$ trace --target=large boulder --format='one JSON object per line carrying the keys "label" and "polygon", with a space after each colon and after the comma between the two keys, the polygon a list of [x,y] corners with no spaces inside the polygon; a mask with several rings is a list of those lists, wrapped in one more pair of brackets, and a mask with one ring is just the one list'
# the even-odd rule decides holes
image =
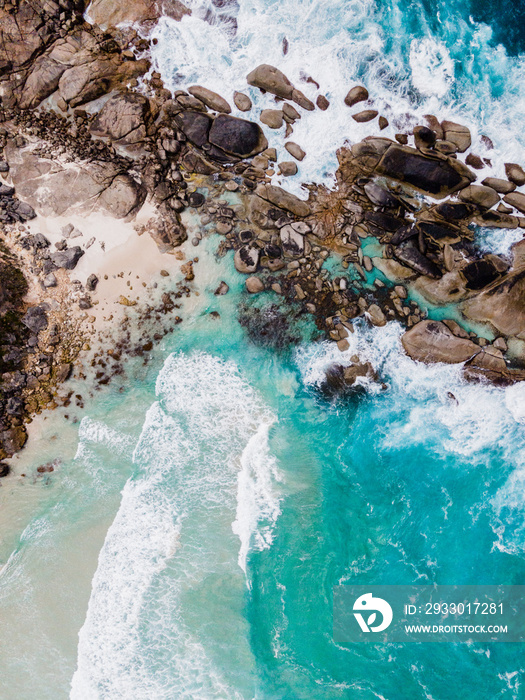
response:
{"label": "large boulder", "polygon": [[429,363],[440,362],[453,364],[467,361],[475,355],[480,352],[480,347],[470,340],[455,336],[445,324],[439,321],[423,320],[415,325],[402,336],[401,341],[406,352],[413,360]]}
{"label": "large boulder", "polygon": [[209,142],[229,154],[243,158],[251,157],[265,150],[268,146],[267,140],[259,125],[250,121],[227,115],[221,114],[212,122],[208,137]]}
{"label": "large boulder", "polygon": [[453,159],[444,157],[438,158],[425,155],[415,149],[386,142],[387,146],[376,168],[376,172],[408,184],[438,199],[442,198],[467,186],[477,178],[463,163]]}
{"label": "large boulder", "polygon": [[462,309],[464,315],[473,320],[491,323],[501,334],[508,336],[516,336],[525,339],[525,306],[523,302],[525,298],[525,270],[521,269],[504,277],[500,283],[463,302]]}
{"label": "large boulder", "polygon": [[292,99],[293,85],[284,74],[279,69],[267,64],[262,64],[247,75],[247,82],[251,85],[259,88],[285,99]]}
{"label": "large boulder", "polygon": [[213,120],[211,116],[205,113],[188,110],[175,115],[174,119],[176,124],[193,144],[201,148],[208,143],[208,136]]}
{"label": "large boulder", "polygon": [[255,272],[259,263],[260,253],[260,249],[254,246],[245,246],[236,250],[234,257],[234,263],[236,270],[244,274],[249,274]]}
{"label": "large boulder", "polygon": [[503,199],[506,203],[515,208],[522,213],[525,213],[525,194],[517,192],[513,192],[505,195]]}
{"label": "large boulder", "polygon": [[231,108],[228,102],[218,94],[204,87],[196,85],[188,88],[188,92],[195,97],[212,110],[223,113],[230,114],[231,112]]}
{"label": "large boulder", "polygon": [[107,137],[116,141],[120,141],[125,144],[133,144],[143,141],[146,136],[146,121],[149,111],[149,102],[145,97],[137,93],[125,92],[114,95],[107,101],[91,125],[90,130],[93,135],[101,137]]}
{"label": "large boulder", "polygon": [[424,255],[419,250],[413,239],[408,239],[395,248],[394,254],[398,261],[411,268],[419,274],[436,279],[442,276],[438,266],[430,260]]}
{"label": "large boulder", "polygon": [[444,120],[441,125],[444,133],[444,139],[456,145],[458,151],[462,153],[466,151],[471,146],[471,137],[470,130],[464,126],[450,121]]}
{"label": "large boulder", "polygon": [[78,246],[55,252],[51,256],[51,260],[56,267],[64,269],[71,270],[75,268],[79,260],[85,252]]}
{"label": "large boulder", "polygon": [[491,188],[486,186],[470,185],[460,192],[459,197],[462,201],[473,204],[483,209],[489,209],[499,202],[500,198],[497,192]]}
{"label": "large boulder", "polygon": [[276,186],[261,184],[256,188],[256,194],[263,199],[269,202],[275,206],[290,212],[299,217],[307,217],[310,213],[310,207],[308,203],[298,198],[294,195]]}

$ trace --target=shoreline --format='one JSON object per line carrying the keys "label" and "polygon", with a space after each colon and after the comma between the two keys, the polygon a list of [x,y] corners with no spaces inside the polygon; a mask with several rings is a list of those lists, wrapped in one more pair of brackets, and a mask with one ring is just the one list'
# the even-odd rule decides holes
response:
{"label": "shoreline", "polygon": [[[391,139],[381,136],[389,121],[377,111],[365,86],[354,85],[345,97],[348,116],[370,133],[361,142],[340,146],[333,190],[317,184],[303,185],[307,199],[301,199],[285,189],[286,177],[295,174],[306,153],[291,139],[284,144],[290,160],[277,163],[276,143],[292,137],[294,124],[313,112],[331,109],[319,85],[315,105],[276,66],[258,65],[246,78],[246,84],[273,99],[273,105],[258,115],[263,131],[257,121],[231,116],[231,106],[225,98],[203,86],[169,92],[158,74],[150,71],[147,35],[128,25],[102,33],[97,25],[84,22],[73,3],[65,32],[75,43],[75,60],[61,66],[58,84],[41,84],[65,40],[46,37],[40,46],[40,61],[23,62],[23,75],[8,71],[1,79],[5,240],[30,283],[16,322],[22,330],[21,360],[1,376],[15,413],[4,413],[3,455],[15,454],[26,440],[24,424],[33,413],[72,400],[61,395],[72,372],[87,379],[83,363],[106,365],[107,344],[116,345],[112,368],[98,373],[102,384],[123,371],[118,362],[125,353],[139,354],[156,342],[140,333],[142,312],[149,318],[173,313],[178,298],[192,294],[193,267],[203,235],[220,234],[217,256],[233,251],[236,270],[244,276],[249,295],[267,290],[314,319],[319,331],[346,351],[354,319],[364,315],[376,327],[395,319],[407,329],[401,343],[415,361],[463,363],[465,379],[506,385],[525,379],[525,315],[520,309],[524,273],[523,242],[514,243],[508,255],[486,254],[475,243],[475,227],[525,230],[525,195],[518,190],[525,184],[525,171],[517,164],[506,164],[507,179],[487,178],[475,185],[479,169],[485,174],[490,161],[472,153],[469,128],[427,115],[426,122]],[[76,83],[78,57],[107,77],[106,83]],[[466,323],[451,319],[433,320],[413,297],[418,296],[434,308],[450,306]],[[352,390],[357,373],[371,371],[357,361],[347,368],[341,391]],[[233,95],[236,108],[253,119],[253,104],[246,92]],[[183,277],[176,289],[159,293],[159,283],[176,273]],[[114,43],[100,66],[97,52],[110,36]],[[489,339],[467,329],[472,324],[487,324]]]}

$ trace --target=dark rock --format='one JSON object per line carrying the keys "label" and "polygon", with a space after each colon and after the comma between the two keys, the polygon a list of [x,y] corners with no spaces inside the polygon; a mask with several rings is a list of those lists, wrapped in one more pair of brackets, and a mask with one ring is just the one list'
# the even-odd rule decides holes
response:
{"label": "dark rock", "polygon": [[316,102],[317,107],[323,111],[327,110],[330,104],[330,103],[327,98],[323,95],[318,95]]}
{"label": "dark rock", "polygon": [[24,409],[24,400],[20,397],[14,396],[9,398],[6,404],[6,413],[11,416],[19,416],[23,413]]}
{"label": "dark rock", "polygon": [[405,225],[405,220],[387,213],[372,211],[365,211],[364,216],[364,220],[386,231],[393,232],[397,231]]}
{"label": "dark rock", "polygon": [[34,333],[37,333],[48,326],[48,321],[46,311],[42,304],[38,306],[30,307],[26,313],[22,318],[22,323]]}
{"label": "dark rock", "polygon": [[485,164],[479,156],[478,156],[471,153],[466,156],[465,162],[467,165],[475,169],[480,170],[484,168]]}
{"label": "dark rock", "polygon": [[436,133],[431,129],[427,127],[423,126],[416,126],[413,131],[414,136],[415,144],[418,149],[427,149],[433,147],[436,141]]}
{"label": "dark rock", "polygon": [[0,184],[0,196],[11,197],[15,192],[15,188],[11,186],[3,184]]}
{"label": "dark rock", "polygon": [[0,478],[6,477],[10,472],[10,467],[7,463],[3,462],[0,462]]}
{"label": "dark rock", "polygon": [[439,204],[434,207],[432,211],[434,211],[445,220],[458,220],[465,219],[473,213],[474,209],[473,207],[467,204],[450,202],[447,201]]}
{"label": "dark rock", "polygon": [[225,281],[221,281],[214,293],[217,296],[221,296],[227,294],[229,290],[229,286]]}
{"label": "dark rock", "polygon": [[184,111],[175,116],[175,122],[188,139],[197,146],[201,147],[208,142],[208,137],[213,121],[212,117],[204,113],[191,111]]}
{"label": "dark rock", "polygon": [[51,255],[51,260],[56,267],[64,269],[71,270],[75,268],[79,260],[85,252],[78,246],[76,246],[63,251],[59,251]]}
{"label": "dark rock", "polygon": [[86,289],[91,292],[95,290],[97,285],[99,281],[98,277],[94,274],[90,274],[86,282]]}
{"label": "dark rock", "polygon": [[367,196],[373,204],[386,207],[394,208],[399,206],[399,200],[385,188],[373,182],[369,182],[364,185],[364,190]]}
{"label": "dark rock", "polygon": [[464,165],[449,158],[441,159],[430,157],[414,149],[393,144],[388,147],[375,171],[409,184],[425,192],[440,198],[457,191],[463,188],[476,179],[474,174]]}
{"label": "dark rock", "polygon": [[268,143],[259,125],[253,122],[226,115],[221,114],[214,120],[209,133],[209,139],[210,143],[230,154],[244,158],[252,156],[263,151],[268,147]]}
{"label": "dark rock", "polygon": [[196,191],[188,194],[188,202],[191,207],[197,208],[202,206],[206,200],[205,196],[201,193]]}
{"label": "dark rock", "polygon": [[5,173],[9,172],[9,164],[5,161],[0,161],[0,173]]}
{"label": "dark rock", "polygon": [[417,229],[423,233],[425,237],[430,239],[439,245],[443,245],[447,243],[451,245],[460,241],[461,236],[458,230],[445,225],[421,221],[416,224]]}
{"label": "dark rock", "polygon": [[436,279],[441,278],[441,273],[436,264],[431,261],[424,255],[420,251],[415,244],[413,238],[405,241],[395,248],[394,253],[395,257],[402,263],[406,265],[420,274]]}
{"label": "dark rock", "polygon": [[467,289],[474,290],[480,290],[491,284],[501,277],[500,273],[491,260],[481,259],[470,263],[461,269],[461,275],[465,278]]}

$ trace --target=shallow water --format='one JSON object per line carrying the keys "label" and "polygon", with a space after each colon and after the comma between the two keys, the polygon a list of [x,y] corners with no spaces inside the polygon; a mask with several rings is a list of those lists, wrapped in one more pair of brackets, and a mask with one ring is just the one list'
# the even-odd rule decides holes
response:
{"label": "shallow water", "polygon": [[[180,312],[185,321],[160,344],[147,368],[130,360],[125,391],[109,386],[88,402],[77,423],[65,422],[58,412],[41,423],[41,435],[16,461],[15,474],[1,483],[2,537],[0,553],[0,698],[10,700],[73,698],[86,700],[195,698],[449,700],[520,699],[523,695],[525,664],[520,645],[406,645],[338,647],[332,640],[331,590],[336,583],[522,584],[525,574],[525,389],[520,385],[506,389],[463,384],[458,367],[417,365],[401,353],[397,324],[375,329],[359,326],[343,359],[356,353],[372,362],[389,389],[365,382],[364,392],[345,401],[329,402],[318,391],[325,367],[342,356],[333,345],[311,341],[314,329],[309,318],[301,318],[291,331],[303,341],[291,347],[279,324],[260,320],[276,298],[268,293],[249,300],[229,255],[217,262],[212,254],[219,240],[211,237],[200,245],[195,283],[201,292]],[[156,60],[171,85],[201,83],[226,95],[245,86],[244,75],[261,60],[279,65],[312,98],[317,92],[301,79],[301,69],[319,80],[335,111],[304,115],[292,137],[309,152],[294,186],[306,178],[330,181],[336,146],[367,134],[338,104],[353,81],[363,81],[396,130],[407,116],[430,112],[467,121],[477,138],[484,131],[494,140],[499,156],[491,155],[497,170],[505,159],[524,160],[520,110],[523,65],[520,38],[512,32],[505,47],[498,45],[510,5],[503,5],[493,27],[493,7],[455,3],[288,0],[243,0],[223,5],[223,17],[236,17],[238,29],[234,36],[214,5],[193,2],[194,14],[179,24],[160,21]],[[272,331],[257,345],[239,321],[239,304],[262,308],[253,327]],[[37,477],[38,465],[58,459],[54,473]],[[222,278],[231,286],[228,295],[216,298],[212,293]],[[249,91],[258,109],[272,101]],[[508,243],[484,238],[492,249]],[[281,55],[285,35],[291,48]]]}

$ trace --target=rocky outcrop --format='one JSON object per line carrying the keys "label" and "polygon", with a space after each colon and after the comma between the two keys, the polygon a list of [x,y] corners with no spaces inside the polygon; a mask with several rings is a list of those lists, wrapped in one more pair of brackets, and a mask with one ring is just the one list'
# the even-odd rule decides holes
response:
{"label": "rocky outcrop", "polygon": [[163,14],[179,21],[185,15],[191,14],[191,10],[178,0],[143,0],[129,0],[123,3],[116,3],[112,0],[92,0],[89,6],[89,16],[91,20],[104,28],[115,26],[124,22],[129,23],[154,23]]}
{"label": "rocky outcrop", "polygon": [[143,203],[146,195],[145,188],[134,180],[128,173],[122,172],[117,164],[110,162],[95,162],[65,167],[52,159],[39,157],[31,146],[22,150],[8,144],[6,154],[10,167],[10,174],[20,196],[24,199],[40,214],[46,216],[60,216],[73,211],[87,213],[97,208],[101,208],[115,218],[123,218],[137,211]]}
{"label": "rocky outcrop", "polygon": [[437,321],[426,320],[418,323],[403,335],[401,341],[406,352],[412,359],[427,363],[440,362],[453,364],[467,361],[480,351],[480,347],[468,339],[455,336],[445,324]]}
{"label": "rocky outcrop", "polygon": [[124,144],[134,144],[144,141],[146,134],[146,125],[149,114],[149,101],[142,95],[131,92],[115,94],[106,102],[90,126],[90,131],[94,136],[110,138],[114,141]]}

